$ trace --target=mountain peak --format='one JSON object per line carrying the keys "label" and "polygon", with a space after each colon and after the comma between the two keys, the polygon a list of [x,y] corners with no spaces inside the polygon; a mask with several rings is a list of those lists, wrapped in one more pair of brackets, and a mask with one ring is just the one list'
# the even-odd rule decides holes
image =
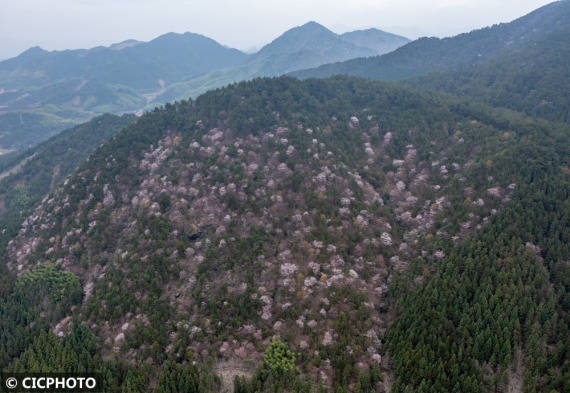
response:
{"label": "mountain peak", "polygon": [[[511,22],[503,23],[442,39],[424,37],[402,46],[390,53],[366,59],[352,59],[341,63],[325,65],[317,70],[308,70],[291,75],[298,77],[321,77],[342,74],[385,80],[400,80],[437,70],[452,69],[465,65],[478,63],[516,47],[538,40],[553,32],[570,29],[570,2],[566,0],[549,4]],[[340,35],[341,39],[363,46],[372,46],[372,42],[380,42],[377,37],[371,41],[365,36],[378,34],[366,34],[363,30]]]}
{"label": "mountain peak", "polygon": [[297,33],[321,33],[328,34],[336,36],[337,35],[326,27],[314,21],[310,21],[302,25],[292,28],[283,33],[283,35]]}
{"label": "mountain peak", "polygon": [[[306,29],[304,30],[312,29],[325,30],[330,31],[329,29],[315,21],[309,21],[302,25],[297,27],[299,29]],[[292,30],[296,28],[291,29]]]}
{"label": "mountain peak", "polygon": [[43,49],[39,46],[33,46],[28,49],[20,54],[20,56],[25,57],[33,57],[41,55],[48,53],[49,52]]}
{"label": "mountain peak", "polygon": [[129,47],[133,47],[142,43],[144,42],[132,39],[129,39],[109,46],[109,49],[114,50],[121,50]]}
{"label": "mountain peak", "polygon": [[357,30],[345,33],[340,35],[340,38],[355,45],[374,49],[378,54],[382,54],[390,52],[411,41],[408,38],[390,33],[384,31],[376,28],[366,28],[368,29]]}
{"label": "mountain peak", "polygon": [[311,50],[314,46],[319,47],[329,45],[330,43],[340,41],[338,37],[335,33],[315,21],[310,21],[302,25],[292,28],[288,30],[270,43],[264,46],[258,53],[264,55],[271,55],[289,53],[295,53],[301,50]]}

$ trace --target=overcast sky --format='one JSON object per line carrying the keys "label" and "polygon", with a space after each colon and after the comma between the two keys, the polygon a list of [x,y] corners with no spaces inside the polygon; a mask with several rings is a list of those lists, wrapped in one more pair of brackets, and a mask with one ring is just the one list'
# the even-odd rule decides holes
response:
{"label": "overcast sky", "polygon": [[307,0],[243,0],[239,1],[221,0],[0,0],[0,59],[14,57],[29,47],[38,45],[47,50],[85,48],[101,45],[108,45],[128,39],[149,40],[167,32],[195,32],[211,37],[222,44],[240,49],[246,49],[268,43],[286,30],[312,20],[319,22],[337,33],[362,28],[375,27],[414,38],[421,36],[448,36],[497,23],[510,21],[552,1],[550,0]]}

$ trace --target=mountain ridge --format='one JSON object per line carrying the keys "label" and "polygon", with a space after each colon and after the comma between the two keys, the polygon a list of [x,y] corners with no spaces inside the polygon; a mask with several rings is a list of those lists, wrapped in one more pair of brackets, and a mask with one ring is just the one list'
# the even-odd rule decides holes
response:
{"label": "mountain ridge", "polygon": [[408,38],[390,33],[374,28],[369,28],[367,29],[357,30],[340,34],[340,36],[343,40],[374,49],[379,53],[376,54],[381,54],[390,52],[411,41]]}
{"label": "mountain ridge", "polygon": [[31,48],[14,58],[0,62],[0,135],[4,135],[0,142],[5,149],[22,149],[37,141],[43,132],[46,138],[71,124],[87,120],[95,115],[107,112],[120,113],[139,112],[170,100],[186,98],[191,94],[185,85],[199,83],[201,91],[227,83],[258,76],[270,76],[320,64],[375,53],[373,49],[364,48],[342,40],[334,33],[313,21],[285,32],[255,54],[249,55],[235,49],[226,47],[207,37],[193,33],[167,33],[147,42],[129,40],[106,47],[100,46],[89,49],[46,51],[38,47]]}
{"label": "mountain ridge", "polygon": [[568,122],[570,109],[569,105],[570,99],[570,46],[568,40],[570,29],[565,29],[548,34],[543,38],[520,46],[514,49],[476,65],[466,65],[452,71],[430,73],[409,79],[402,82],[415,87],[441,91],[456,95],[523,112],[531,116],[540,117],[560,122]]}
{"label": "mountain ridge", "polygon": [[324,77],[336,74],[345,74],[384,80],[400,80],[436,70],[452,69],[464,64],[477,63],[485,59],[498,54],[511,46],[521,44],[542,36],[552,31],[567,28],[570,23],[570,3],[565,0],[551,3],[513,21],[508,23],[504,23],[443,39],[424,37],[407,44],[388,54],[368,59],[355,59],[333,64],[324,65],[317,68],[290,73],[290,75],[303,78],[314,77]]}
{"label": "mountain ridge", "polygon": [[[378,53],[388,51],[410,40],[375,29],[358,31],[357,35],[348,40],[330,30],[316,22],[312,21],[290,29],[252,55],[250,61],[237,67],[214,71],[208,74],[172,85],[158,98],[157,102],[174,100],[183,97],[195,97],[205,92],[209,89],[220,87],[228,84],[258,77],[271,76],[278,76],[296,69],[304,68],[308,66],[326,63],[334,59],[352,58],[356,56],[372,56]],[[382,42],[375,48],[365,47],[378,40]],[[387,39],[390,44],[385,44]]]}
{"label": "mountain ridge", "polygon": [[105,142],[123,127],[136,120],[135,115],[128,115],[118,116],[107,114],[92,119],[88,122],[64,131],[30,149],[19,152],[14,152],[0,157],[0,226],[2,230],[0,234],[0,253],[5,249],[5,245],[17,232],[24,218],[40,201],[52,191],[81,164],[86,160],[92,151]]}
{"label": "mountain ridge", "polygon": [[317,22],[311,21],[303,25],[288,30],[270,43],[261,48],[255,55],[258,56],[267,56],[284,53],[293,53],[304,50],[324,52],[322,47],[341,46],[336,50],[345,51],[360,51],[363,53],[371,54],[374,52],[369,48],[359,47],[348,42],[343,46],[341,37]]}

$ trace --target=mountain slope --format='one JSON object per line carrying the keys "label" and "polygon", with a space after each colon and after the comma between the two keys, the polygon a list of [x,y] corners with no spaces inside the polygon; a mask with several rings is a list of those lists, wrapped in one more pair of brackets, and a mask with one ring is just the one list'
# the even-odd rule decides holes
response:
{"label": "mountain slope", "polygon": [[[22,149],[49,137],[69,126],[106,112],[119,113],[140,111],[168,101],[185,98],[233,82],[260,76],[271,76],[351,58],[378,54],[376,47],[371,48],[355,45],[313,21],[288,31],[253,55],[247,55],[237,50],[224,47],[213,40],[197,34],[165,34],[149,42],[130,40],[107,47],[98,47],[87,50],[72,50],[48,52],[36,47],[28,50],[15,58],[0,62],[0,147],[7,149]],[[361,41],[373,46],[398,45],[403,38],[366,30],[351,41]]]}
{"label": "mountain slope", "polygon": [[22,222],[33,208],[81,164],[91,153],[94,149],[106,141],[122,128],[135,120],[135,115],[116,116],[112,115],[104,115],[95,118],[88,122],[65,131],[33,148],[3,156],[0,162],[0,250],[4,250],[6,243],[17,234]]}
{"label": "mountain slope", "polygon": [[344,74],[384,80],[399,80],[430,72],[456,68],[468,64],[475,64],[488,59],[514,47],[540,39],[550,32],[569,28],[570,22],[570,2],[565,0],[552,3],[537,10],[512,22],[474,31],[449,38],[442,39],[434,38],[421,38],[385,55],[367,59],[356,59],[334,64],[328,64],[317,68],[291,73],[292,76],[303,78],[316,77],[325,77],[337,74]]}
{"label": "mountain slope", "polygon": [[494,105],[524,112],[532,116],[547,118],[555,121],[568,122],[570,118],[570,38],[570,29],[565,29],[548,35],[544,38],[522,46],[476,66],[465,66],[455,71],[432,73],[406,81],[407,84],[417,87],[443,91],[464,97],[468,97]]}
{"label": "mountain slope", "polygon": [[130,42],[113,45],[109,47],[98,47],[87,50],[72,50],[48,52],[38,48],[32,48],[17,57],[0,62],[0,85],[6,90],[19,89],[21,95],[32,85],[48,84],[50,82],[77,78],[104,84],[119,84],[139,91],[159,89],[159,80],[169,83],[184,77],[201,74],[215,69],[238,64],[247,59],[246,55],[234,49],[226,48],[209,38],[197,34],[189,33],[181,34],[169,33],[147,42]]}
{"label": "mountain slope", "polygon": [[301,26],[293,28],[287,31],[270,43],[263,47],[256,53],[256,57],[264,57],[301,52],[306,52],[320,54],[328,58],[341,58],[366,56],[375,53],[369,48],[365,47],[361,47],[343,39],[323,26],[315,22],[309,22]]}
{"label": "mountain slope", "polygon": [[32,146],[55,135],[65,129],[73,126],[78,123],[81,116],[87,116],[82,112],[77,112],[71,111],[64,116],[59,116],[56,114],[47,113],[42,110],[3,112],[0,115],[0,150],[2,153],[30,148]]}
{"label": "mountain slope", "polygon": [[385,32],[374,28],[352,31],[340,35],[340,38],[355,45],[370,48],[376,51],[375,55],[380,55],[391,52],[411,41],[409,39],[401,36]]}
{"label": "mountain slope", "polygon": [[[113,375],[114,388],[159,386],[169,378],[179,381],[191,365],[212,363],[215,372],[233,363],[247,370],[252,363],[260,366],[250,379],[236,382],[237,391],[273,391],[280,387],[309,386],[316,380],[332,389],[362,392],[388,387],[382,383],[395,372],[397,390],[478,392],[503,377],[520,345],[530,370],[526,383],[547,392],[565,380],[565,308],[568,249],[568,125],[533,121],[519,115],[432,94],[366,80],[342,77],[324,80],[260,79],[207,93],[194,101],[178,102],[146,114],[114,136],[28,217],[18,236],[8,246],[7,268],[20,280],[41,281],[54,275],[59,286],[83,286],[83,299],[67,299],[47,322],[57,335],[76,337],[71,316],[92,334],[89,359]],[[29,356],[61,351],[58,339],[48,336],[43,349],[36,345],[12,354],[12,370],[32,363]],[[271,361],[276,347],[305,380]],[[143,370],[96,361],[96,354],[113,363],[115,357],[145,365]],[[544,201],[535,218],[511,208]],[[483,238],[490,258],[473,261],[468,253],[482,248]],[[462,273],[464,269],[487,268],[485,276]],[[487,241],[496,231],[504,234],[506,243]],[[538,349],[548,347],[553,360],[547,362]],[[448,337],[440,347],[432,339],[443,333]],[[17,329],[11,327],[2,337],[18,337]],[[534,219],[551,224],[546,232]],[[271,341],[279,334],[286,346]],[[424,318],[418,311],[436,310]],[[484,311],[484,318],[469,319]]]}
{"label": "mountain slope", "polygon": [[210,89],[220,87],[228,84],[263,76],[276,76],[297,70],[318,66],[322,64],[350,59],[357,57],[377,55],[379,50],[388,50],[405,44],[408,39],[373,29],[338,35],[316,22],[309,22],[303,25],[290,29],[273,41],[262,48],[245,64],[223,70],[214,71],[208,74],[178,83],[170,87],[161,95],[157,97],[157,102],[162,102],[199,95]]}
{"label": "mountain slope", "polygon": [[206,37],[190,33],[180,34],[168,33],[149,42],[128,41],[108,47],[98,47],[87,50],[72,50],[48,52],[38,48],[32,48],[17,57],[0,62],[0,145],[5,149],[22,149],[46,139],[69,126],[106,112],[119,113],[140,110],[154,97],[164,91],[165,85],[217,69],[240,64],[249,57],[234,49],[229,49]]}

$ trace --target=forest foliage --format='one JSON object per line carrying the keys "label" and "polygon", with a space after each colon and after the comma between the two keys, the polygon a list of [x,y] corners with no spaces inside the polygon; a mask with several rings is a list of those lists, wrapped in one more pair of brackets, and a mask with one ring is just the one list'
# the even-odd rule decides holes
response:
{"label": "forest foliage", "polygon": [[[376,392],[383,385],[389,363],[394,368],[393,392],[480,392],[506,389],[511,365],[522,355],[525,389],[530,392],[566,392],[569,373],[568,345],[569,167],[568,126],[440,94],[350,77],[300,81],[284,77],[240,83],[202,95],[196,100],[176,102],[143,115],[100,146],[52,196],[41,215],[49,225],[34,234],[22,234],[17,240],[24,243],[34,236],[44,240],[24,261],[35,268],[0,285],[2,326],[2,366],[9,369],[67,367],[83,367],[102,371],[110,389],[135,392],[215,391],[221,386],[210,366],[218,357],[213,351],[204,356],[191,350],[193,344],[231,342],[243,326],[260,326],[259,333],[269,344],[264,348],[258,340],[254,351],[264,351],[263,360],[250,378],[239,378],[234,381],[235,392]],[[290,331],[274,341],[275,325],[262,319],[260,308],[281,296],[295,302],[293,307],[271,309],[280,322],[298,324],[304,310],[312,311],[311,296],[276,286],[258,292],[260,280],[277,283],[260,256],[267,253],[278,270],[276,245],[296,237],[289,214],[300,206],[315,217],[305,235],[312,244],[324,243],[339,246],[338,256],[351,263],[357,254],[372,262],[351,273],[356,264],[345,267],[346,273],[369,279],[377,256],[396,261],[398,251],[386,244],[363,249],[365,228],[355,229],[363,211],[376,215],[391,227],[392,240],[401,240],[410,229],[393,210],[399,194],[385,190],[382,203],[368,203],[355,180],[339,191],[334,183],[319,193],[309,184],[312,166],[338,168],[339,177],[357,169],[360,177],[379,190],[398,173],[396,157],[403,157],[413,147],[430,178],[449,202],[426,233],[417,236],[417,252],[406,270],[394,271],[387,300],[369,307],[367,289],[346,285],[322,285],[328,304],[315,309],[315,330],[304,327],[296,331],[311,338],[303,351]],[[288,155],[286,144],[261,144],[257,153],[278,158],[286,175],[274,188],[288,196],[273,229],[250,224],[246,232],[230,214],[255,217],[276,209],[269,197],[261,197],[262,171],[241,166],[237,144],[220,154],[199,156],[188,146],[208,139],[218,127],[231,130],[233,138],[261,137],[280,127],[288,127],[287,141],[297,153]],[[221,207],[228,215],[226,235],[206,227],[197,229],[170,219],[181,200],[172,189],[183,181],[182,171],[200,157],[206,185],[226,188],[233,181],[247,192],[245,200],[230,192],[223,195]],[[153,175],[169,183],[138,209],[122,218],[113,207],[134,205],[130,190],[135,190],[150,176],[141,163],[168,149],[172,149]],[[203,241],[203,261],[193,270],[190,294],[172,291],[172,284],[182,280],[185,264]],[[115,350],[106,340],[106,325],[119,326],[131,315],[145,315],[125,332]],[[375,325],[369,314],[385,317],[387,308],[395,318],[374,348],[366,335]],[[431,212],[438,209],[436,189],[430,186],[417,192]],[[245,286],[239,297],[218,280],[228,271]],[[60,339],[49,330],[65,316],[73,316],[70,331]],[[476,231],[461,232],[461,224],[476,213],[487,218]],[[315,144],[309,128],[326,147],[324,158],[313,160],[307,149]],[[105,269],[87,298],[82,293],[92,269]],[[363,368],[359,361],[379,346],[385,359]],[[339,212],[341,191],[354,195],[345,221]],[[446,177],[439,169],[443,163],[465,168],[461,174]],[[488,194],[494,184],[514,191],[503,198]],[[53,246],[68,234],[78,237],[66,247]],[[363,146],[384,150],[369,161]],[[329,382],[311,370],[331,369]],[[135,356],[140,367],[131,367],[121,357]],[[299,275],[290,280],[301,289],[306,277]],[[53,351],[65,366],[53,362],[46,354]],[[473,207],[477,196],[485,196],[484,206]],[[59,266],[70,261],[77,275]],[[324,328],[335,338],[324,344]],[[117,353],[111,360],[103,360],[102,352]],[[331,231],[344,223],[351,231]],[[373,227],[376,238],[384,236],[380,227]],[[329,256],[314,256],[324,266]],[[464,235],[463,239],[451,241],[451,234]],[[315,282],[328,282],[324,273]],[[291,240],[293,252],[302,248]],[[414,215],[425,212],[416,205]],[[181,309],[181,298],[190,302]],[[38,308],[47,316],[38,319]],[[384,143],[388,132],[394,140]],[[475,195],[465,196],[468,186]],[[30,286],[42,290],[22,291]]]}

